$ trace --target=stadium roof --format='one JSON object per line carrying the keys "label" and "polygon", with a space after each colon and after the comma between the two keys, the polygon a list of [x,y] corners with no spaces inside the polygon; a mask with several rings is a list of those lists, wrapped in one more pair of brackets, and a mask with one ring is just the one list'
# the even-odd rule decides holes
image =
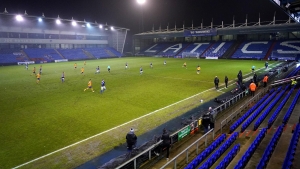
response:
{"label": "stadium roof", "polygon": [[5,7],[4,12],[0,13],[0,20],[2,25],[10,25],[15,23],[16,22],[26,22],[31,21],[28,23],[37,22],[35,23],[41,22],[45,22],[51,24],[56,24],[58,25],[63,23],[71,25],[74,27],[91,28],[91,27],[98,28],[102,30],[129,30],[128,28],[113,26],[114,25],[109,25],[106,23],[98,23],[97,21],[93,22],[91,22],[84,20],[83,21],[77,20],[73,18],[69,19],[60,18],[59,14],[57,18],[47,17],[43,14],[39,16],[28,15],[26,11],[22,14],[12,14],[8,12],[6,8]]}
{"label": "stadium roof", "polygon": [[[286,13],[278,6],[271,2],[273,0],[200,0],[146,0],[146,4],[142,5],[137,4],[135,0],[106,0],[72,1],[72,3],[59,0],[53,0],[46,2],[39,0],[31,0],[27,1],[21,0],[14,0],[14,3],[7,1],[1,2],[2,10],[3,12],[5,6],[10,13],[23,13],[26,9],[28,13],[36,16],[40,15],[44,12],[47,17],[50,16],[55,19],[58,14],[62,18],[69,18],[70,21],[72,17],[82,21],[85,19],[94,23],[95,20],[100,21],[104,21],[111,25],[121,25],[122,27],[129,28],[133,34],[151,30],[153,26],[157,29],[161,24],[165,29],[169,22],[170,27],[174,27],[175,23],[179,26],[185,23],[185,27],[191,27],[193,21],[194,26],[200,26],[203,20],[203,25],[209,25],[213,18],[213,20],[215,25],[221,25],[221,22],[228,23],[232,21],[233,16],[235,17],[236,23],[243,23],[247,14],[249,22],[256,22],[260,12],[261,20],[268,21],[272,20],[275,12],[277,20],[286,20],[288,17]],[[143,31],[139,31],[139,27],[141,19],[143,20]]]}

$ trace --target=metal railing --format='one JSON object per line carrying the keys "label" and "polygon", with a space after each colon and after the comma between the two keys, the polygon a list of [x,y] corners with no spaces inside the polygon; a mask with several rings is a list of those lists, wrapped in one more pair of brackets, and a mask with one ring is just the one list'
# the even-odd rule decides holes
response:
{"label": "metal railing", "polygon": [[199,143],[204,137],[205,139],[205,146],[207,146],[207,141],[208,143],[207,138],[210,133],[212,136],[212,140],[214,137],[214,129],[212,129],[210,130],[201,137],[198,139],[193,143],[177,155],[172,159],[166,163],[166,164],[161,167],[161,169],[165,168],[166,167],[172,163],[173,161],[174,163],[174,169],[178,168],[177,167],[177,159],[184,153],[186,153],[185,157],[186,161],[187,164],[189,161],[189,151],[192,147],[196,145],[196,155],[200,154],[199,153]]}
{"label": "metal railing", "polygon": [[[161,141],[159,141],[142,152],[135,156],[130,159],[121,165],[116,168],[119,169],[120,169],[124,167],[130,163],[133,162],[133,168],[135,169],[139,168],[137,166],[137,158],[141,157],[142,156],[144,157],[145,154],[149,154],[147,156],[148,160],[150,160],[152,159],[151,154],[152,156],[152,151],[161,144]],[[225,110],[242,98],[246,96],[247,96],[245,91],[243,92],[242,92],[233,97],[221,105],[215,108],[214,111],[215,115],[220,112]],[[177,134],[183,129],[187,127],[189,125],[185,126],[179,130],[175,132],[171,135],[172,141],[174,143],[178,142],[177,138]],[[199,119],[196,120],[190,123],[193,124],[194,124],[195,128],[199,128],[198,123]],[[207,144],[207,134],[212,132],[213,130],[210,130],[210,131],[200,138],[200,139],[206,137],[205,144],[206,146]],[[213,131],[213,136],[214,136],[214,132]],[[197,151],[198,153],[198,148]]]}
{"label": "metal railing", "polygon": [[234,119],[236,119],[241,112],[242,114],[242,110],[246,109],[247,108],[251,105],[251,103],[258,101],[262,96],[263,95],[265,94],[268,89],[264,89],[264,90],[260,92],[253,97],[249,99],[246,103],[242,104],[238,109],[228,116],[223,120],[221,121],[220,126],[220,130],[222,134],[223,132],[223,127],[225,126]]}

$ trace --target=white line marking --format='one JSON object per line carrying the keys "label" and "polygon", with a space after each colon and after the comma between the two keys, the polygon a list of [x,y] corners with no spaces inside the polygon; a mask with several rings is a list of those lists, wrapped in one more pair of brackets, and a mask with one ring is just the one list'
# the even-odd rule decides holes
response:
{"label": "white line marking", "polygon": [[[192,98],[209,91],[211,90],[215,90],[215,88],[211,88],[199,93],[184,99],[167,106],[142,116],[127,122],[120,125],[112,128],[108,130],[104,131],[93,136],[89,137],[85,139],[70,145],[62,148],[58,150],[52,152],[37,158],[30,161],[22,164],[11,169],[16,169],[31,163],[49,156],[58,152],[62,151],[66,149],[74,146],[81,143],[96,137],[103,134],[111,131],[115,129],[126,125],[130,123],[148,116],[153,114],[157,112],[165,109],[182,102]],[[248,75],[252,73],[249,73],[245,75]],[[259,68],[258,70],[260,70]]]}
{"label": "white line marking", "polygon": [[184,99],[167,106],[142,116],[127,122],[120,125],[112,128],[108,130],[104,131],[93,136],[89,137],[85,139],[70,145],[62,148],[58,150],[52,152],[37,158],[25,163],[20,165],[13,168],[11,169],[16,169],[31,163],[49,156],[58,152],[62,151],[66,149],[74,146],[81,143],[96,137],[103,134],[111,131],[118,128],[126,125],[130,123],[148,116],[153,114],[157,112],[165,109],[182,102],[192,98],[209,91],[214,89],[216,88],[211,88],[199,93]]}

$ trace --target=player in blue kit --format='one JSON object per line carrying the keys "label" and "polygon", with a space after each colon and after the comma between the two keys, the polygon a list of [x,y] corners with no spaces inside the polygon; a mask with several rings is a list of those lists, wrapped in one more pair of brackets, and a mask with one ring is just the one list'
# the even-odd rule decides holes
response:
{"label": "player in blue kit", "polygon": [[140,67],[140,75],[144,74],[143,73],[143,69],[144,68]]}
{"label": "player in blue kit", "polygon": [[105,82],[103,78],[101,82],[101,87],[100,94],[102,94],[106,89]]}
{"label": "player in blue kit", "polygon": [[100,68],[99,65],[96,69],[96,70],[95,74],[99,74],[100,72]]}

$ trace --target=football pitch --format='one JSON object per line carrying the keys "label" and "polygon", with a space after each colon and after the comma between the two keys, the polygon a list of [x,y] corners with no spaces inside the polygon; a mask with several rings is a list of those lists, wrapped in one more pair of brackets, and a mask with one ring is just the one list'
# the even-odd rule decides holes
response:
{"label": "football pitch", "polygon": [[[1,105],[0,118],[0,136],[0,168],[12,168],[82,140],[147,114],[214,87],[213,81],[216,75],[220,80],[220,85],[224,84],[224,78],[226,74],[230,81],[235,79],[239,70],[246,74],[251,72],[251,68],[254,64],[257,69],[264,67],[264,61],[242,60],[220,60],[186,59],[143,57],[122,58],[93,60],[88,60],[84,66],[83,61],[42,64],[42,73],[40,81],[37,85],[35,75],[31,75],[34,65],[38,73],[40,64],[30,65],[27,71],[24,66],[0,66],[0,101]],[[105,139],[112,144],[98,151],[102,153],[125,141],[126,129],[115,144],[114,137]],[[207,98],[212,98],[223,93],[214,90],[206,95],[202,95],[205,102]],[[100,85],[103,78],[106,83],[106,91],[100,95]],[[90,78],[95,92],[90,90],[84,91]],[[61,82],[61,73],[65,71],[65,83]],[[196,68],[199,64],[201,68],[201,74],[196,74]],[[136,134],[141,134],[147,131],[141,128]],[[175,117],[169,116],[160,122],[161,123]],[[97,66],[100,66],[100,74],[95,74]],[[80,163],[87,159],[82,158],[75,163]],[[61,168],[54,164],[48,168]],[[111,72],[106,71],[108,64],[111,68]],[[143,75],[140,74],[140,67],[143,67]],[[73,63],[77,63],[77,69],[74,69]],[[127,61],[129,69],[124,69]],[[81,66],[86,70],[81,74]],[[188,68],[182,66],[185,61]],[[150,63],[154,65],[150,69]],[[90,156],[97,156],[97,153]],[[166,66],[162,63],[166,61]],[[225,89],[224,92],[231,89]]]}

